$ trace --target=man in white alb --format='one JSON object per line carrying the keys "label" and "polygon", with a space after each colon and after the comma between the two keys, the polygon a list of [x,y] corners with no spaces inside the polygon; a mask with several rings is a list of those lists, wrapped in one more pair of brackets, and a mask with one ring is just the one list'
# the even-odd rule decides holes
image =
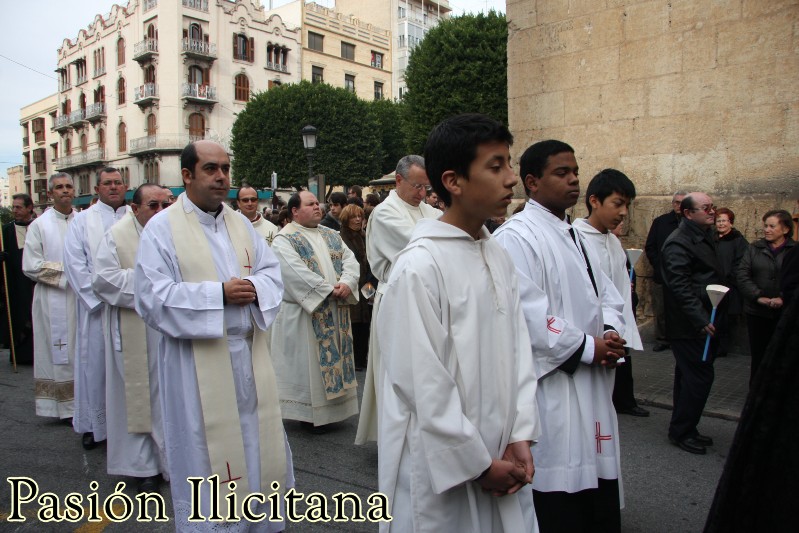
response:
{"label": "man in white alb", "polygon": [[531,340],[534,364],[538,381],[537,399],[541,420],[541,436],[534,448],[536,467],[533,490],[536,514],[541,532],[564,531],[591,533],[620,531],[620,461],[617,417],[611,399],[616,361],[624,354],[624,341],[617,332],[623,332],[623,301],[612,283],[602,271],[599,260],[580,234],[573,229],[565,212],[574,206],[580,194],[577,164],[572,147],[563,142],[551,140],[537,143],[527,149],[520,159],[521,174],[529,199],[524,209],[495,232],[494,236],[509,253],[518,273],[522,304]]}
{"label": "man in white alb", "polygon": [[64,266],[69,285],[76,295],[76,342],[68,348],[74,355],[75,379],[75,405],[73,423],[74,430],[83,435],[82,442],[85,449],[90,450],[106,439],[104,334],[106,330],[107,312],[106,306],[94,293],[91,286],[94,261],[99,244],[107,230],[127,213],[128,208],[125,204],[126,185],[118,169],[107,167],[98,172],[95,190],[98,195],[98,202],[86,210],[79,213],[70,225],[64,246]]}
{"label": "man in white alb", "polygon": [[158,491],[159,475],[163,470],[163,433],[158,388],[156,356],[160,334],[152,328],[148,328],[134,310],[133,276],[136,256],[141,232],[152,216],[169,205],[168,192],[156,184],[144,184],[136,189],[131,200],[131,211],[107,232],[97,251],[92,286],[97,296],[111,308],[106,339],[107,470],[108,474],[137,478],[139,493]]}
{"label": "man in white alb", "polygon": [[72,201],[74,197],[74,184],[70,175],[62,172],[51,175],[48,181],[48,194],[52,199],[54,205],[31,223],[26,236],[22,267],[25,274],[35,282],[33,306],[34,348],[34,382],[36,415],[54,417],[67,420],[73,416],[74,402],[74,352],[68,349],[69,344],[74,342],[75,306],[74,293],[68,289],[63,263],[63,246],[68,227],[74,216]]}
{"label": "man in white alb", "polygon": [[[418,155],[407,155],[400,159],[396,168],[396,189],[391,191],[388,197],[375,208],[369,218],[366,235],[367,258],[372,272],[379,282],[374,300],[371,326],[374,331],[382,293],[381,285],[387,281],[396,255],[408,244],[417,222],[424,218],[438,218],[443,212],[423,202],[430,184],[426,173],[424,158]],[[375,334],[370,336],[368,360],[359,421],[355,445],[377,440],[379,395],[381,375],[380,351]]]}
{"label": "man in white alb", "polygon": [[257,233],[263,237],[270,246],[275,236],[280,229],[258,212],[258,193],[254,188],[246,184],[242,184],[237,193],[237,202],[240,211],[252,224]]}
{"label": "man in white alb", "polygon": [[287,206],[293,220],[281,230],[273,241],[273,249],[278,258],[285,287],[282,308],[275,321],[272,332],[272,345],[283,417],[304,422],[314,432],[324,431],[320,426],[340,421],[358,413],[357,392],[349,305],[357,304],[360,267],[355,256],[336,231],[320,225],[321,212],[317,198],[309,191],[301,191],[290,198]]}
{"label": "man in white alb", "polygon": [[[192,506],[192,489],[186,478],[218,476],[220,514],[227,517],[227,493],[235,490],[240,507],[248,493],[281,494],[294,484],[291,454],[280,417],[275,377],[264,333],[278,312],[283,290],[278,263],[270,249],[243,216],[224,205],[230,186],[230,160],[223,147],[211,141],[198,141],[185,147],[181,155],[182,178],[187,191],[169,208],[151,219],[142,233],[134,275],[135,306],[146,323],[163,334],[158,353],[158,371],[170,483],[177,531],[214,531],[222,527],[219,523],[205,520],[188,522]],[[243,508],[236,511],[243,521],[224,524],[226,531],[283,531],[285,522],[268,520],[279,511],[252,499],[248,517]],[[200,516],[209,517],[212,491],[209,483],[200,485],[197,498]],[[265,513],[265,519],[256,523],[258,513]]]}

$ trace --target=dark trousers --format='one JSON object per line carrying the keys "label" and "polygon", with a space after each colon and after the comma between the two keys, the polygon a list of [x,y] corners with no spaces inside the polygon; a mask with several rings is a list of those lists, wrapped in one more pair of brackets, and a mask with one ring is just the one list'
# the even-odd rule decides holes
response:
{"label": "dark trousers", "polygon": [[370,323],[358,323],[352,322],[353,342],[353,348],[355,364],[356,368],[367,368],[368,350],[370,331]]}
{"label": "dark trousers", "polygon": [[615,368],[615,381],[612,399],[616,411],[630,409],[637,407],[637,403],[634,397],[633,386],[632,359],[628,352],[625,358],[625,362]]}
{"label": "dark trousers", "polygon": [[766,351],[768,345],[775,331],[779,318],[768,318],[746,314],[747,322],[751,357],[750,378],[749,382],[751,384],[761,363]]}
{"label": "dark trousers", "polygon": [[702,357],[705,341],[698,339],[678,339],[671,341],[672,351],[676,361],[674,380],[673,401],[674,408],[672,414],[669,430],[669,438],[679,441],[693,437],[698,433],[697,428],[714,380],[714,369],[713,365],[715,349],[715,343],[711,341],[711,345],[706,362],[702,362]]}
{"label": "dark trousers", "polygon": [[620,533],[621,527],[619,493],[618,480],[610,480],[598,479],[598,488],[585,490],[574,493],[533,491],[534,505],[540,533]]}

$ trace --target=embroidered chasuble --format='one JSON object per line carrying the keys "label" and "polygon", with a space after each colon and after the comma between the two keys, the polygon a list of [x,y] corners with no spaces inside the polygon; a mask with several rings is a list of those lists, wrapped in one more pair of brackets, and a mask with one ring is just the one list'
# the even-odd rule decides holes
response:
{"label": "embroidered chasuble", "polygon": [[[231,472],[247,472],[233,376],[229,355],[227,333],[220,338],[193,340],[196,374],[202,405],[205,430],[212,475],[219,475],[221,480],[231,479]],[[268,346],[265,342],[265,332],[256,326],[252,344],[252,362],[258,398],[258,418],[261,449],[261,474],[260,491],[270,491],[273,480],[279,482],[281,495],[286,486],[286,459],[283,440],[283,429],[278,406],[277,387]],[[176,203],[167,210],[182,280],[192,283],[219,280],[208,243],[193,210],[186,213],[184,206],[185,195],[181,195]],[[244,278],[252,273],[251,261],[255,253],[242,216],[223,204],[222,216],[241,268],[240,277]],[[238,494],[240,501],[252,491],[247,477],[242,477],[237,484],[229,480],[228,487]]]}

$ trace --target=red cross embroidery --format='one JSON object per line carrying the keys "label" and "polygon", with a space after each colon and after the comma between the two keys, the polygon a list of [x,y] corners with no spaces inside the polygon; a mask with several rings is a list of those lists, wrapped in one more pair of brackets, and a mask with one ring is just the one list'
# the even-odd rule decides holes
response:
{"label": "red cross embroidery", "polygon": [[241,477],[237,477],[233,478],[232,476],[230,467],[229,462],[226,462],[227,467],[228,479],[224,481],[220,482],[223,484],[227,483],[241,479]]}
{"label": "red cross embroidery", "polygon": [[596,453],[602,453],[601,441],[605,441],[612,440],[612,436],[608,435],[601,435],[600,422],[597,421],[595,425],[596,429],[595,438],[597,442],[596,449]]}
{"label": "red cross embroidery", "polygon": [[552,332],[556,334],[560,334],[561,330],[554,328],[553,325],[555,321],[555,317],[551,317],[547,319],[547,329]]}
{"label": "red cross embroidery", "polygon": [[245,247],[245,252],[247,256],[247,264],[243,265],[244,267],[248,269],[248,274],[251,275],[252,267],[250,263],[251,263],[248,252],[248,251]]}

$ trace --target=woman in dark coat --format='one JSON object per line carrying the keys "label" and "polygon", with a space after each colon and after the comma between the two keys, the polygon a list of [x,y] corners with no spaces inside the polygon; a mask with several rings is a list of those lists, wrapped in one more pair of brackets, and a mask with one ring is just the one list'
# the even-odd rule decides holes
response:
{"label": "woman in dark coat", "polygon": [[790,214],[783,210],[772,210],[763,215],[764,229],[764,238],[752,243],[742,259],[738,271],[738,286],[744,300],[744,310],[747,320],[751,353],[752,357],[750,379],[751,384],[782,313],[783,302],[780,286],[780,274],[785,253],[796,245],[791,237],[793,222]]}
{"label": "woman in dark coat", "polygon": [[727,208],[718,208],[716,212],[716,226],[718,239],[717,254],[723,270],[724,278],[724,285],[731,289],[724,298],[725,302],[724,310],[717,318],[716,323],[719,331],[718,346],[716,357],[722,357],[727,355],[733,334],[737,329],[738,319],[742,311],[742,301],[737,285],[737,271],[741,260],[748,249],[749,243],[741,233],[734,227],[735,215],[733,211]]}
{"label": "woman in dark coat", "polygon": [[[345,206],[338,217],[341,224],[340,234],[344,242],[352,251],[360,265],[360,273],[358,287],[363,288],[366,284],[371,283],[373,287],[377,287],[377,280],[371,273],[366,254],[365,239],[363,233],[364,210],[355,204]],[[358,304],[350,307],[356,371],[366,367],[367,362],[371,316],[372,309],[370,303],[361,291]]]}

